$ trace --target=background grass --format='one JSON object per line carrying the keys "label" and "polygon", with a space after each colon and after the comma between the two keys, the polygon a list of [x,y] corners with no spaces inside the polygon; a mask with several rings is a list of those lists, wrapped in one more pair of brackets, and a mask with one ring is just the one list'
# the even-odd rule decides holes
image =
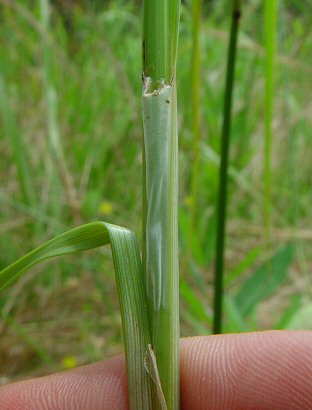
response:
{"label": "background grass", "polygon": [[[84,222],[100,219],[129,227],[141,237],[141,40],[140,4],[125,1],[97,2],[52,1],[50,24],[44,24],[39,3],[28,0],[0,0],[0,73],[1,77],[0,164],[0,267],[4,267],[19,256],[66,228]],[[310,275],[312,264],[311,152],[312,110],[310,93],[312,70],[309,63],[312,51],[311,17],[312,7],[308,1],[296,2],[290,0],[279,2],[277,32],[274,107],[272,119],[271,220],[271,247],[266,246],[263,218],[264,196],[263,163],[265,95],[264,50],[264,10],[262,1],[254,0],[245,5],[239,42],[232,128],[226,262],[225,332],[277,328],[311,328],[312,294]],[[111,257],[108,249],[49,263],[43,268],[35,268],[13,287],[0,294],[0,383],[90,362],[122,351],[121,326]],[[201,128],[197,188],[195,230],[189,243],[192,168],[193,148],[191,97],[192,19],[190,2],[183,3],[179,45],[178,70],[180,149],[180,211],[181,329],[183,336],[210,333],[212,318],[212,279],[215,243],[215,211],[218,177],[224,80],[230,9],[229,1],[204,2],[201,35]],[[57,152],[51,143],[57,131]],[[269,260],[272,269],[265,269]]]}

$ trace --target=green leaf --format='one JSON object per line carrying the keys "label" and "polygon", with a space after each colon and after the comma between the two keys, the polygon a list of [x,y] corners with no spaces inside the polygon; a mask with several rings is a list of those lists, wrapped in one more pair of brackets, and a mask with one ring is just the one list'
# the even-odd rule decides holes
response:
{"label": "green leaf", "polygon": [[235,333],[247,331],[247,327],[244,318],[232,297],[228,296],[224,296],[224,306],[227,319],[226,324],[226,332],[233,332]]}
{"label": "green leaf", "polygon": [[235,301],[240,310],[242,315],[246,316],[251,313],[258,303],[272,294],[281,284],[285,279],[294,254],[292,245],[288,245],[278,251],[274,256],[259,267],[243,284],[235,297]]}
{"label": "green leaf", "polygon": [[193,259],[201,266],[205,266],[206,262],[205,256],[202,248],[203,248],[200,244],[199,236],[197,234],[190,237],[191,227],[191,222],[189,212],[186,212],[182,207],[179,211],[179,227],[182,241],[184,241],[185,249],[188,244],[191,248],[192,254]]}
{"label": "green leaf", "polygon": [[202,227],[200,234],[202,238],[203,242],[203,247],[205,262],[205,267],[210,264],[213,260],[215,252],[216,242],[216,231],[217,217],[215,212],[213,212],[208,221],[206,225],[203,219],[201,222]]}
{"label": "green leaf", "polygon": [[34,204],[35,192],[31,179],[31,171],[29,163],[27,144],[25,144],[24,138],[17,122],[16,116],[10,106],[8,92],[6,84],[1,74],[0,75],[0,111],[4,129],[4,131],[11,145],[13,157],[16,167],[21,191],[23,195],[24,202],[29,205]]}
{"label": "green leaf", "polygon": [[235,267],[232,271],[227,274],[225,278],[225,284],[227,285],[234,281],[236,279],[244,272],[251,267],[256,260],[259,256],[262,250],[263,249],[259,246],[256,247],[251,249],[244,257]]}
{"label": "green leaf", "polygon": [[142,269],[138,246],[135,236],[132,232],[121,227],[102,222],[93,222],[68,231],[58,236],[24,256],[0,272],[0,289],[4,288],[20,277],[22,273],[41,261],[54,257],[83,251],[110,244],[111,246],[119,297],[123,330],[128,374],[129,402],[131,409],[152,409],[151,380],[144,367],[145,356],[148,346],[151,342]]}
{"label": "green leaf", "polygon": [[281,316],[278,320],[274,327],[274,329],[287,329],[289,325],[299,310],[301,309],[302,295],[296,294],[290,298],[290,303],[288,307],[288,308],[283,311]]}
{"label": "green leaf", "polygon": [[198,320],[199,320],[207,325],[212,323],[212,319],[210,315],[208,314],[207,310],[203,304],[198,298],[197,296],[192,289],[185,280],[180,283],[180,293],[184,300],[187,302],[188,306],[188,311],[193,314],[196,318]]}
{"label": "green leaf", "polygon": [[296,313],[285,327],[285,329],[292,330],[312,330],[312,320],[311,322],[312,314],[312,303],[310,303],[305,305],[298,309]]}

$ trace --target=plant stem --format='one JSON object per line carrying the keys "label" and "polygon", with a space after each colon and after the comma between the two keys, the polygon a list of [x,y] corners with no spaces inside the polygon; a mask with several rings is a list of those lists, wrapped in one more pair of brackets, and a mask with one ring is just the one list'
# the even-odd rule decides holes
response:
{"label": "plant stem", "polygon": [[35,200],[35,190],[32,183],[31,172],[31,168],[29,162],[29,157],[27,149],[28,148],[24,141],[22,133],[18,126],[17,120],[10,105],[7,87],[4,79],[0,73],[0,112],[2,119],[5,132],[12,146],[12,152],[18,175],[20,190],[23,196],[24,203],[31,206],[34,206]]}
{"label": "plant stem", "polygon": [[200,100],[201,78],[200,68],[201,64],[200,45],[201,21],[202,9],[202,0],[192,0],[192,65],[191,69],[192,81],[192,120],[193,142],[193,159],[192,164],[191,187],[191,198],[190,221],[191,219],[190,228],[190,244],[192,235],[195,230],[195,226],[197,203],[198,190],[199,154],[200,128],[201,123],[200,116]]}
{"label": "plant stem", "polygon": [[157,88],[162,84],[166,83],[168,84],[173,80],[176,67],[177,46],[178,36],[180,0],[144,0],[144,7],[143,42],[143,64],[144,76],[151,78],[150,86],[153,92]]}
{"label": "plant stem", "polygon": [[50,150],[53,160],[53,165],[55,165],[61,182],[63,186],[68,205],[71,211],[73,218],[76,223],[80,223],[80,214],[78,201],[72,177],[68,170],[59,133],[57,107],[58,109],[57,98],[57,94],[53,83],[52,74],[52,51],[47,40],[50,27],[50,14],[51,12],[49,0],[40,0],[40,16],[41,22],[45,35],[42,40],[43,89],[44,92],[47,114],[48,131]]}
{"label": "plant stem", "polygon": [[228,162],[230,138],[231,121],[232,101],[237,43],[239,24],[241,13],[241,0],[233,0],[233,8],[228,53],[224,103],[221,150],[221,159],[219,177],[218,210],[217,223],[216,257],[215,266],[214,293],[214,313],[213,334],[222,333],[222,316],[223,294],[224,258],[224,250],[226,219],[227,191],[228,173]]}
{"label": "plant stem", "polygon": [[[144,9],[143,70],[143,123],[144,127],[143,182],[143,260],[146,279],[146,288],[152,339],[152,346],[156,361],[159,378],[165,401],[165,409],[174,410],[179,409],[179,291],[177,213],[178,203],[178,180],[177,161],[178,150],[177,127],[177,107],[175,74],[179,15],[179,0],[145,0]],[[164,408],[164,402],[158,401],[155,393],[155,408]]]}
{"label": "plant stem", "polygon": [[271,218],[271,209],[272,195],[271,188],[272,184],[271,177],[272,138],[272,122],[274,93],[274,66],[276,43],[276,26],[277,4],[276,0],[266,0],[265,3],[265,135],[264,158],[264,195],[265,199],[264,214],[265,241],[269,247],[271,235],[271,227],[272,223]]}

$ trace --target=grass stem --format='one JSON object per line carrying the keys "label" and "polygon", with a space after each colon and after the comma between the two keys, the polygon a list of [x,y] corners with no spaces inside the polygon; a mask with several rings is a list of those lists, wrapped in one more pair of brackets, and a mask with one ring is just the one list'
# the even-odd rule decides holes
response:
{"label": "grass stem", "polygon": [[191,198],[190,221],[191,219],[190,228],[190,239],[195,229],[195,225],[198,194],[199,164],[199,147],[201,128],[201,114],[200,109],[201,101],[200,97],[201,83],[201,45],[200,41],[202,9],[202,0],[192,0],[192,64],[191,68],[192,84],[192,121],[193,143],[193,156],[191,182]]}
{"label": "grass stem", "polygon": [[143,192],[143,254],[144,267],[146,278],[146,288],[152,339],[152,347],[160,382],[156,392],[162,391],[165,398],[159,401],[155,392],[155,408],[164,408],[164,402],[167,409],[174,410],[179,409],[179,282],[178,255],[178,173],[177,164],[178,146],[177,123],[177,103],[175,73],[179,15],[179,0],[145,0],[144,9],[143,68],[143,120],[144,130],[143,179],[144,183]]}
{"label": "grass stem", "polygon": [[277,4],[276,0],[266,0],[265,3],[265,131],[264,154],[264,195],[265,199],[264,214],[265,241],[269,247],[271,236],[271,227],[272,223],[271,219],[272,185],[271,169],[272,147],[272,123],[273,113],[274,91],[274,73],[276,42],[276,28],[277,8]]}
{"label": "grass stem", "polygon": [[238,31],[241,14],[241,0],[234,0],[228,51],[224,104],[221,148],[221,157],[219,177],[218,209],[217,224],[216,254],[215,267],[214,292],[214,311],[213,334],[222,333],[222,316],[223,294],[224,260],[225,231],[226,225],[227,188],[228,176],[228,163],[230,139],[232,103],[232,98],[234,83],[234,79],[236,55]]}

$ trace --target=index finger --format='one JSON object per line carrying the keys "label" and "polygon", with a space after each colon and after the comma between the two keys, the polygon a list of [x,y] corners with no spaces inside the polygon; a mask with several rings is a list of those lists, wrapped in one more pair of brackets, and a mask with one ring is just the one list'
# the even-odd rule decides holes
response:
{"label": "index finger", "polygon": [[[276,410],[287,409],[312,410],[312,332],[268,331],[264,332],[189,338],[181,341],[181,408],[185,410],[211,409],[216,410],[255,409],[272,409]],[[123,355],[112,359],[72,370],[37,379],[17,383],[0,388],[0,410],[98,410],[127,409],[126,373]]]}

